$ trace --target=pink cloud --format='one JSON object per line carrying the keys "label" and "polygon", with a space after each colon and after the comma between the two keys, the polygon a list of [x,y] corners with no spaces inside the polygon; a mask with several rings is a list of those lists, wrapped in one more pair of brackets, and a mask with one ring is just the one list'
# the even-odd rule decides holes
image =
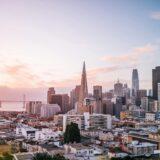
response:
{"label": "pink cloud", "polygon": [[150,16],[152,19],[156,20],[160,20],[160,11],[156,11],[158,12],[152,12]]}
{"label": "pink cloud", "polygon": [[122,64],[127,63],[137,63],[141,57],[141,56],[151,54],[156,50],[156,46],[150,45],[152,44],[148,44],[146,45],[141,47],[137,47],[132,50],[132,52],[126,54],[116,55],[118,56],[111,55],[107,55],[101,58],[101,60],[111,63],[124,63]]}

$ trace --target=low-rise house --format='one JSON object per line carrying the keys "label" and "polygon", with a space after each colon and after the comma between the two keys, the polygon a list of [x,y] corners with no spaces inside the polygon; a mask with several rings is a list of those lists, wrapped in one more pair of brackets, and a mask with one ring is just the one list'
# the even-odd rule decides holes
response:
{"label": "low-rise house", "polygon": [[128,156],[128,154],[123,152],[108,152],[108,157],[110,158],[114,158],[112,157],[117,158],[123,158]]}
{"label": "low-rise house", "polygon": [[68,155],[68,153],[76,155],[76,157],[93,157],[94,155],[94,148],[89,146],[85,146],[79,143],[78,144],[74,144],[64,145],[65,150]]}
{"label": "low-rise house", "polygon": [[46,128],[44,128],[40,131],[36,131],[35,136],[35,140],[38,141],[45,141],[50,140],[55,141],[59,141],[59,134],[60,136],[61,132],[55,132],[50,129]]}
{"label": "low-rise house", "polygon": [[35,134],[37,130],[37,129],[34,128],[27,125],[21,124],[19,124],[16,128],[16,133],[17,135],[21,135],[25,137],[27,139],[34,139],[35,138]]}
{"label": "low-rise house", "polygon": [[137,141],[133,141],[132,143],[128,145],[128,151],[129,153],[134,155],[137,156],[152,156],[150,155],[154,154],[154,150],[157,150],[157,145],[152,143],[144,142],[140,143]]}

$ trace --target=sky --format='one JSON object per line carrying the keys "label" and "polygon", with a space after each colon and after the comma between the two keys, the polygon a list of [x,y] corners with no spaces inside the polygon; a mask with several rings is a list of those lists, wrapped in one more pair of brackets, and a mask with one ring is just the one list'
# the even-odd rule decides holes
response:
{"label": "sky", "polygon": [[119,79],[123,83],[127,83],[131,87],[131,77],[133,68],[137,68],[139,73],[140,85],[140,89],[150,89],[152,82],[152,69],[160,64],[160,1],[158,0],[108,0],[30,0],[0,0],[0,90],[0,99],[14,99],[21,98],[22,94],[26,94],[29,99],[46,99],[46,92],[48,87],[55,87],[57,93],[67,93],[80,83],[83,60],[86,64],[89,90],[92,91],[92,85],[103,85],[103,92],[113,88],[113,84]]}

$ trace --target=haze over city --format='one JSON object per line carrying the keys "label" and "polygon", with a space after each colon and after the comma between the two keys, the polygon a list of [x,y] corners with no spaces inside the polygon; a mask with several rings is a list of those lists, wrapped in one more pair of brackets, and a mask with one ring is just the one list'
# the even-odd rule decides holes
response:
{"label": "haze over city", "polygon": [[68,92],[80,83],[82,64],[85,59],[87,74],[89,91],[92,91],[92,86],[97,84],[103,86],[103,90],[106,91],[113,88],[114,83],[119,79],[122,83],[128,83],[131,87],[131,76],[133,68],[137,68],[139,73],[140,83],[140,88],[151,89],[152,79],[152,69],[159,65],[160,53],[160,1],[156,0],[154,2],[150,0],[136,0],[132,1],[126,0],[120,0],[111,1],[107,0],[95,1],[77,1],[71,0],[67,1],[63,0],[61,1],[49,0],[45,1],[37,0],[16,0],[12,1],[6,0],[0,0],[0,64],[0,99],[20,99],[25,92],[27,98],[45,100],[48,87],[55,86],[57,93]]}

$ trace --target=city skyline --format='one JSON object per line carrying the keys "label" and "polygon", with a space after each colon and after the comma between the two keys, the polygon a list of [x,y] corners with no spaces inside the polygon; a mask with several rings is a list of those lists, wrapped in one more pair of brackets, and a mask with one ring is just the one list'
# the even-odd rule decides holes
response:
{"label": "city skyline", "polygon": [[121,82],[127,83],[131,88],[131,77],[133,68],[137,68],[139,73],[140,88],[145,89],[152,89],[152,69],[159,65],[160,35],[159,29],[160,25],[160,1],[142,0],[140,3],[138,0],[132,1],[101,1],[98,3],[95,1],[90,2],[82,1],[71,1],[67,2],[63,1],[36,1],[17,0],[13,1],[0,1],[0,17],[2,25],[0,27],[0,59],[1,63],[0,68],[1,73],[0,78],[0,92],[9,95],[8,92],[27,93],[33,92],[38,95],[41,90],[42,97],[48,88],[54,86],[59,93],[71,91],[75,86],[80,84],[80,78],[82,64],[85,59],[86,65],[89,91],[92,91],[93,85],[102,85],[105,91],[113,88],[114,84],[119,78]]}

